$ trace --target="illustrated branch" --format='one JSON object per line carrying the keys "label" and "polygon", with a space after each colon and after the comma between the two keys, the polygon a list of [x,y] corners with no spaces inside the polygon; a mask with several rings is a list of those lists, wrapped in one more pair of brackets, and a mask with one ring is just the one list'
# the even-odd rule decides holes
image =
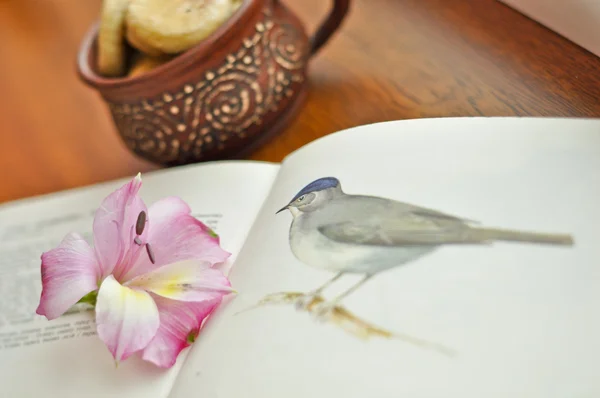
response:
{"label": "illustrated branch", "polygon": [[[375,337],[400,340],[420,348],[433,350],[450,357],[454,357],[457,353],[452,349],[444,346],[440,344],[402,333],[397,333],[389,331],[374,325],[358,317],[343,307],[338,305],[328,314],[324,320],[337,326],[354,336],[360,339],[365,340]],[[306,295],[299,292],[280,292],[267,295],[254,306],[238,313],[244,312],[268,305],[293,305],[300,299]],[[319,304],[325,301],[322,296],[317,296],[303,309],[309,313],[313,313]]]}

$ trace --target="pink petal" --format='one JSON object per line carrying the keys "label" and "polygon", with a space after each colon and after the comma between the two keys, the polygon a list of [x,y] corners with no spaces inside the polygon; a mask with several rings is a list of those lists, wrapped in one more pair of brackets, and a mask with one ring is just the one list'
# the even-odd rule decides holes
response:
{"label": "pink petal", "polygon": [[[114,270],[117,275],[134,262],[140,252],[140,246],[134,244],[136,222],[140,213],[144,211],[148,214],[147,207],[138,195],[142,182],[139,174],[135,178],[115,191],[105,198],[96,212],[93,225],[94,243],[96,254],[102,270],[102,278],[112,273],[117,264],[121,269]],[[147,222],[140,240],[145,241],[149,228]]]}
{"label": "pink petal", "polygon": [[208,301],[198,302],[181,302],[164,298],[158,296],[154,296],[160,316],[160,327],[154,338],[146,348],[142,351],[142,358],[162,368],[169,368],[174,365],[179,354],[182,350],[190,345],[197,336],[202,324],[203,320],[212,313],[215,308],[220,304],[221,298],[216,298]]}
{"label": "pink petal", "polygon": [[110,275],[103,282],[99,291],[96,306],[96,319],[98,336],[105,343],[117,362],[127,359],[132,354],[145,348],[154,337],[159,327],[159,313],[153,298],[146,292],[122,286]]}
{"label": "pink petal", "polygon": [[39,305],[36,311],[37,314],[46,316],[47,319],[55,319],[64,313],[84,296],[98,288],[97,283],[100,271],[93,250],[80,235],[72,233],[66,236],[56,248],[42,254],[41,261],[42,292]]}
{"label": "pink petal", "polygon": [[179,197],[165,197],[152,204],[149,209],[150,217],[152,217],[153,224],[162,225],[167,222],[172,218],[179,216],[191,214],[191,210],[188,204]]}
{"label": "pink petal", "polygon": [[211,264],[206,262],[201,262],[197,260],[186,260],[166,265],[145,274],[138,276],[125,284],[129,287],[147,291],[163,297],[181,301],[203,301],[221,297],[233,291],[229,281],[222,272],[215,268],[211,268]]}
{"label": "pink petal", "polygon": [[231,254],[221,248],[219,238],[211,229],[191,215],[191,211],[188,205],[182,200],[176,197],[168,197],[157,202],[149,208],[149,218],[151,226],[147,240],[151,245],[156,264],[152,264],[147,255],[140,255],[134,267],[121,279],[129,280],[138,275],[146,273],[163,265],[189,259],[195,259],[208,262],[212,265],[224,262]]}

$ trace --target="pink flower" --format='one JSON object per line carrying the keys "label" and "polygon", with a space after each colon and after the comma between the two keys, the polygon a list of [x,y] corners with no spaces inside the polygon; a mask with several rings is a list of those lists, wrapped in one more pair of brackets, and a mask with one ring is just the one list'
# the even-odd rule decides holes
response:
{"label": "pink flower", "polygon": [[194,340],[204,319],[220,304],[223,296],[233,291],[229,279],[213,266],[224,261],[231,255],[220,247],[219,238],[206,226],[192,216],[189,206],[179,198],[168,197],[155,203],[148,209],[138,193],[142,183],[139,175],[105,198],[95,215],[93,224],[94,244],[93,248],[78,234],[72,233],[66,236],[58,247],[42,254],[41,274],[43,287],[37,313],[50,320],[59,317],[85,296],[97,294],[95,309],[98,336],[107,346],[117,363],[137,352],[141,352],[142,358],[164,368],[173,366],[180,352]]}

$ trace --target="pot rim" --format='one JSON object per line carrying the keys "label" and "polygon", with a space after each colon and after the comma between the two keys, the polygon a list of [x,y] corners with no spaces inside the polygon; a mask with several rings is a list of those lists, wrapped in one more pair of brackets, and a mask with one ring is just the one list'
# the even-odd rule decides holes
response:
{"label": "pot rim", "polygon": [[130,77],[126,76],[120,77],[106,77],[96,73],[90,63],[90,53],[95,48],[100,24],[99,20],[95,21],[84,36],[77,57],[77,68],[80,78],[90,86],[97,88],[125,87],[147,83],[175,65],[188,64],[208,56],[211,52],[210,50],[227,35],[231,34],[242,28],[243,23],[253,15],[259,8],[263,0],[244,0],[239,8],[230,16],[228,20],[207,37],[193,47],[178,55],[172,59],[140,75]]}

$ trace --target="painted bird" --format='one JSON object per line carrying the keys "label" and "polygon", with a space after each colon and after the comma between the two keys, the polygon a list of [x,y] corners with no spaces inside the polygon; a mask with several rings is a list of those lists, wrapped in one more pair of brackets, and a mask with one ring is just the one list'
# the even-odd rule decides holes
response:
{"label": "painted bird", "polygon": [[299,308],[307,306],[316,296],[346,273],[365,275],[359,282],[329,302],[324,302],[316,312],[324,316],[344,298],[376,274],[412,261],[432,252],[443,245],[489,244],[495,241],[507,241],[528,243],[573,246],[573,239],[570,235],[541,233],[481,227],[476,222],[430,209],[375,196],[344,194],[339,180],[331,176],[313,181],[298,192],[289,203],[276,213],[289,209],[293,217],[289,232],[289,244],[296,258],[307,265],[334,272],[335,276],[317,289],[310,292],[296,303]]}

